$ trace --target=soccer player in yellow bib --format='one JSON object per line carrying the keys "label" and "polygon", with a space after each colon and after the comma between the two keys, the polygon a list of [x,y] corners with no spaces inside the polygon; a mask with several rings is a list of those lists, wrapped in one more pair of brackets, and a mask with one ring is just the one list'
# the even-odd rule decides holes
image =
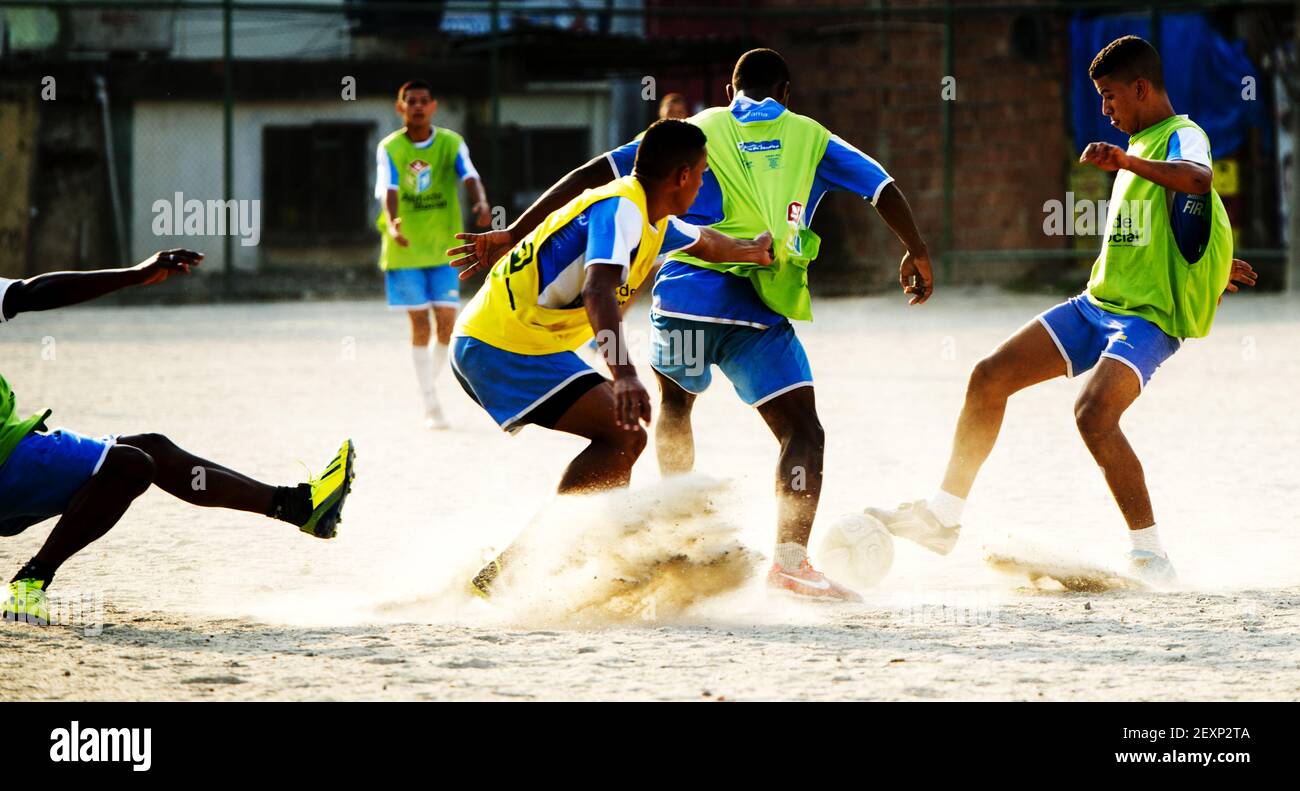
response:
{"label": "soccer player in yellow bib", "polygon": [[[699,128],[678,120],[661,120],[650,127],[638,151],[632,175],[584,192],[551,214],[492,266],[487,278],[458,321],[452,340],[452,370],[466,391],[505,431],[514,432],[528,423],[583,437],[590,443],[564,470],[557,490],[562,494],[584,493],[628,485],[633,466],[648,441],[644,428],[651,420],[650,397],[626,351],[620,312],[651,274],[660,255],[683,249],[704,260],[771,264],[771,234],[765,233],[752,240],[741,240],[676,220],[695,200],[706,166],[706,138]],[[612,382],[595,371],[574,352],[594,336],[612,377]],[[501,567],[500,557],[474,577],[474,589],[484,595]],[[463,265],[473,265],[473,244],[447,251]]]}

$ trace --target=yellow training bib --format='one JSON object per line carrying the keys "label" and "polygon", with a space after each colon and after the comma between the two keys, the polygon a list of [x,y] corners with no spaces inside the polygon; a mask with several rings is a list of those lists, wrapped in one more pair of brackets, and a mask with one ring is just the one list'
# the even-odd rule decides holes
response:
{"label": "yellow training bib", "polygon": [[594,333],[583,305],[571,308],[548,308],[538,304],[540,282],[536,253],[549,237],[599,201],[617,197],[628,198],[638,208],[642,223],[641,240],[630,261],[626,282],[616,291],[619,304],[627,302],[651,272],[665,235],[667,216],[654,225],[649,223],[644,189],[635,177],[627,176],[593,190],[587,190],[547,217],[539,226],[494,264],[485,282],[464,310],[456,326],[456,334],[468,336],[502,349],[519,354],[540,355],[574,350],[592,338]]}

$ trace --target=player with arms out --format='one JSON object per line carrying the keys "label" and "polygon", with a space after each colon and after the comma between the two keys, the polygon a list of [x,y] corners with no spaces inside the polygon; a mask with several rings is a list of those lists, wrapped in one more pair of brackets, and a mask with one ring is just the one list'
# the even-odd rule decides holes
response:
{"label": "player with arms out", "polygon": [[[491,212],[484,189],[462,137],[449,129],[432,126],[431,120],[438,107],[428,84],[417,80],[401,85],[395,107],[405,126],[384,138],[378,145],[375,197],[383,203],[377,223],[382,235],[380,266],[384,270],[388,304],[392,309],[408,311],[411,325],[412,357],[423,402],[425,426],[434,430],[449,427],[436,394],[435,381],[448,359],[450,337],[460,299],[456,270],[448,266],[445,251],[463,229],[458,187],[463,181],[479,228],[488,226]],[[436,338],[431,345],[430,310],[436,326]]]}
{"label": "player with arms out", "polygon": [[[709,139],[709,164],[698,196],[682,220],[742,238],[770,231],[776,239],[774,266],[764,268],[741,262],[714,264],[686,251],[671,256],[658,273],[653,292],[651,361],[659,383],[662,411],[656,430],[656,452],[664,475],[687,473],[695,464],[691,415],[695,398],[711,384],[711,365],[719,366],[744,402],[756,408],[777,439],[780,448],[775,483],[778,506],[776,552],[768,578],[771,588],[801,596],[856,601],[859,595],[827,579],[808,563],[807,546],[822,490],[824,431],[818,419],[810,364],[790,321],[812,318],[807,269],[817,255],[819,240],[809,227],[819,202],[829,191],[853,192],[871,203],[907,249],[900,267],[900,283],[914,305],[925,302],[934,290],[929,255],[905,197],[881,165],[810,118],[787,110],[791,89],[788,65],[776,51],[758,48],[740,57],[727,90],[731,105],[708,109],[690,119]],[[506,230],[462,236],[471,242],[453,251],[465,277],[535,227],[549,211],[578,193],[626,174],[639,148],[633,141],[569,173]],[[687,339],[699,338],[700,360],[686,360]]]}
{"label": "player with arms out", "polygon": [[866,509],[896,534],[945,555],[956,543],[963,508],[978,472],[996,442],[1009,396],[1023,389],[1058,376],[1078,376],[1095,368],[1075,403],[1075,420],[1085,443],[1099,466],[1128,526],[1132,547],[1128,557],[1131,572],[1156,587],[1175,584],[1175,571],[1160,542],[1141,463],[1120,428],[1120,419],[1143,391],[1157,368],[1180,348],[1183,339],[1207,336],[1224,290],[1237,291],[1234,281],[1253,286],[1256,276],[1248,264],[1233,259],[1231,230],[1222,202],[1213,188],[1209,138],[1189,117],[1175,114],[1164,88],[1160,56],[1147,41],[1127,35],[1110,43],[1095,58],[1088,70],[1112,125],[1131,136],[1127,150],[1100,141],[1087,145],[1079,160],[1116,174],[1109,204],[1105,239],[1084,293],[1042,313],[978,363],[972,372],[942,486],[930,499],[907,503],[896,509]]}
{"label": "player with arms out", "polygon": [[[15,412],[15,397],[4,377],[0,377],[0,536],[11,537],[48,518],[60,517],[40,550],[14,575],[0,609],[3,620],[48,624],[46,594],[61,564],[115,527],[133,501],[153,485],[192,505],[233,509],[260,514],[298,526],[302,532],[323,539],[334,538],[353,475],[353,446],[347,439],[320,478],[292,487],[273,487],[212,462],[191,455],[160,434],[147,434],[96,439],[63,429],[45,432],[49,411],[22,419]],[[0,279],[0,323],[8,322],[21,313],[48,310],[82,302],[132,286],[156,284],[200,264],[201,254],[178,249],[160,252],[135,267],[87,272],[56,272],[22,280]],[[205,485],[197,488],[193,482],[201,470]]]}
{"label": "player with arms out", "polygon": [[[582,193],[551,213],[492,266],[487,278],[458,321],[453,341],[452,371],[470,396],[508,433],[530,424],[585,438],[590,444],[566,466],[557,489],[560,494],[588,493],[626,486],[648,438],[641,424],[651,422],[650,398],[627,354],[621,323],[621,307],[634,297],[661,254],[682,249],[707,261],[746,261],[762,267],[771,263],[771,235],[764,233],[745,241],[684,223],[672,216],[687,210],[697,194],[707,164],[705,135],[696,127],[678,120],[661,120],[650,127],[637,153],[631,175]],[[610,382],[573,352],[594,336],[612,377]],[[509,555],[502,555],[482,570],[473,580],[474,591],[485,596]]]}

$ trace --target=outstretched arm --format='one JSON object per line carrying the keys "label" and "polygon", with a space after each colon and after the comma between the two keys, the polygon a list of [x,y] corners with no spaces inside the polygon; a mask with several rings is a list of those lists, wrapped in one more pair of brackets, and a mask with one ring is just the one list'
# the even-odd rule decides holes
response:
{"label": "outstretched arm", "polygon": [[893,181],[883,187],[875,205],[877,212],[904,245],[906,252],[900,264],[900,283],[905,294],[913,295],[908,304],[921,304],[928,300],[934,289],[934,280],[927,246],[918,229],[906,198]]}
{"label": "outstretched arm", "polygon": [[613,180],[614,174],[605,155],[601,155],[569,173],[545,192],[506,229],[481,233],[460,233],[455,237],[468,243],[446,250],[453,266],[460,268],[460,279],[467,279],[480,270],[490,267],[498,258],[531,232],[549,215],[586,190],[601,186]]}
{"label": "outstretched arm", "polygon": [[57,272],[44,274],[13,283],[4,293],[3,316],[8,319],[20,313],[48,310],[84,302],[132,286],[159,283],[176,273],[187,273],[204,259],[200,253],[183,249],[160,251],[134,267],[83,272]]}

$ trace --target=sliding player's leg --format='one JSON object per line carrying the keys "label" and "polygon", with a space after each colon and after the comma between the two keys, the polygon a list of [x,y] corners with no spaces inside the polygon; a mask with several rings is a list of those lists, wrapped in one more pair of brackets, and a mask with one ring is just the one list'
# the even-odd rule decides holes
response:
{"label": "sliding player's leg", "polygon": [[355,453],[351,440],[346,440],[318,478],[290,487],[277,487],[263,483],[243,474],[185,451],[165,436],[157,434],[144,434],[118,438],[118,444],[139,449],[148,455],[155,467],[154,484],[175,497],[198,507],[223,508],[265,515],[297,526],[301,531],[320,538],[335,537],[354,473],[353,468]]}
{"label": "sliding player's leg", "polygon": [[4,619],[45,625],[49,619],[45,595],[62,563],[108,532],[119,521],[131,503],[148,489],[155,473],[151,459],[139,449],[112,445],[110,440],[96,440],[69,432],[57,431],[50,434],[34,434],[26,438],[0,471],[0,492],[5,493],[6,513],[0,531],[5,535],[15,535],[30,526],[57,515],[61,516],[39,551],[11,578],[6,599],[0,603],[0,614]]}

